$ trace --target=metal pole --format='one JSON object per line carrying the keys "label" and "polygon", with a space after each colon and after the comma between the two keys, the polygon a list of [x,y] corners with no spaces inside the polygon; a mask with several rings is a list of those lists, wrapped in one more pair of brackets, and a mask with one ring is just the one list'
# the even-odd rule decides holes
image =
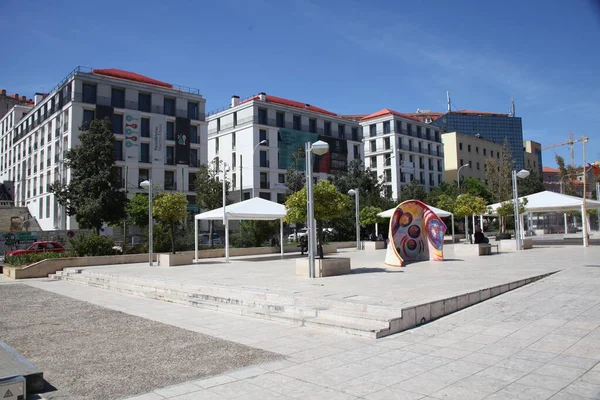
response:
{"label": "metal pole", "polygon": [[587,200],[586,192],[587,188],[586,183],[587,185],[586,160],[586,155],[585,146],[588,139],[587,137],[582,137],[583,161],[583,190],[582,213],[582,223],[583,243],[584,247],[588,247],[589,243],[588,242],[588,237],[587,214],[587,209],[586,198]]}
{"label": "metal pole", "polygon": [[153,181],[149,180],[149,189],[148,187],[149,193],[149,246],[148,244],[149,250],[149,266],[153,266],[153,208],[152,210],[153,202],[153,193],[152,182]]}
{"label": "metal pole", "polygon": [[[596,195],[598,201],[600,201],[600,182],[597,182],[596,185]],[[597,209],[598,226],[598,230],[600,233],[600,209]]]}
{"label": "metal pole", "polygon": [[355,190],[355,205],[356,233],[356,242],[357,250],[360,250],[361,246],[360,245],[360,235],[359,214],[359,190],[357,187]]}
{"label": "metal pole", "polygon": [[313,229],[314,221],[313,201],[312,186],[312,178],[311,155],[312,148],[310,142],[305,143],[305,158],[307,182],[307,219],[308,251],[309,273],[309,278],[315,278],[315,264],[314,253],[315,249],[313,232],[316,231]]}
{"label": "metal pole", "polygon": [[242,160],[242,154],[240,154],[239,168],[240,184],[240,202],[243,201],[243,179]]}
{"label": "metal pole", "polygon": [[223,208],[223,224],[225,228],[225,260],[228,264],[229,260],[229,252],[228,223],[226,207],[226,171],[227,165],[224,161],[223,166],[223,173],[222,190],[222,194],[223,200],[222,198]]}
{"label": "metal pole", "polygon": [[520,250],[520,244],[519,235],[520,231],[519,226],[519,207],[518,198],[517,179],[516,170],[512,170],[512,187],[513,191],[514,213],[514,223],[515,227],[514,228],[516,244],[516,250]]}
{"label": "metal pole", "polygon": [[194,215],[194,225],[195,241],[194,246],[195,244],[194,251],[194,262],[198,262],[198,226],[199,220],[196,219]]}
{"label": "metal pole", "polygon": [[282,258],[284,254],[283,245],[284,245],[283,238],[284,240],[283,231],[283,219],[280,219],[280,254]]}

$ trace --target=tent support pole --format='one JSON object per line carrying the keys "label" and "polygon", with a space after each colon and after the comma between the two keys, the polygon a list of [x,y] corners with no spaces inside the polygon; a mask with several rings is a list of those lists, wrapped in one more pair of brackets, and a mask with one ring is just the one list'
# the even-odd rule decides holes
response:
{"label": "tent support pole", "polygon": [[225,259],[226,263],[229,263],[229,221],[227,217],[225,219]]}
{"label": "tent support pole", "polygon": [[451,224],[452,240],[452,244],[456,243],[455,242],[455,238],[454,221],[454,214],[451,214]]}
{"label": "tent support pole", "polygon": [[284,239],[283,232],[283,221],[284,220],[280,219],[280,254],[282,258],[284,256],[283,243],[283,237]]}
{"label": "tent support pole", "polygon": [[198,261],[198,226],[199,220],[197,220],[194,216],[194,228],[195,238],[194,257],[194,263],[197,263]]}
{"label": "tent support pole", "polygon": [[567,214],[565,213],[563,214],[564,220],[564,234],[565,238],[568,232],[568,223]]}

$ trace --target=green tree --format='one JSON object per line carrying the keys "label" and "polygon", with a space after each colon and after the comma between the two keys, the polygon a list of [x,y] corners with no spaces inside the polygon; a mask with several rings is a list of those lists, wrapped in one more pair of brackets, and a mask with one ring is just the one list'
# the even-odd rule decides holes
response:
{"label": "green tree", "polygon": [[459,196],[456,200],[454,204],[454,215],[461,217],[468,217],[474,215],[480,215],[486,212],[487,208],[487,204],[486,200],[481,197],[466,193]]}
{"label": "green tree", "polygon": [[360,210],[359,215],[359,221],[361,226],[366,227],[372,227],[376,224],[384,221],[384,218],[379,217],[378,214],[382,212],[382,208],[371,206],[366,206]]}
{"label": "green tree", "polygon": [[261,221],[250,220],[246,221],[240,221],[240,228],[236,236],[236,241],[239,246],[244,247],[257,247],[261,246],[272,237],[278,233],[279,227],[279,221]]}
{"label": "green tree", "polygon": [[110,122],[107,117],[104,121],[95,120],[79,128],[81,132],[78,138],[81,143],[68,151],[65,157],[65,166],[71,170],[71,181],[66,185],[58,181],[50,185],[50,191],[54,193],[59,204],[65,207],[68,215],[74,215],[80,227],[84,229],[92,229],[97,235],[105,223],[117,224],[126,217],[127,195],[122,189],[122,181],[118,174],[115,161],[114,148],[115,139]]}
{"label": "green tree", "polygon": [[[196,179],[195,184],[197,205],[204,211],[208,211],[219,208],[223,206],[223,183],[220,179],[219,174],[219,165],[216,161],[209,165],[200,165],[199,170],[196,174]],[[214,225],[214,221],[210,220],[209,223],[209,237],[210,247],[214,249],[213,237]],[[229,193],[230,182],[226,181],[225,189],[227,197]]]}
{"label": "green tree", "polygon": [[[495,211],[499,218],[500,233],[503,234],[506,232],[507,218],[508,217],[514,216],[514,201],[506,201],[501,204]],[[519,213],[525,212],[525,207],[526,201],[519,201]]]}
{"label": "green tree", "polygon": [[503,145],[502,151],[500,159],[489,158],[486,162],[486,178],[488,181],[488,186],[492,197],[492,201],[497,202],[505,201],[512,198],[512,180],[513,160],[507,138]]}
{"label": "green tree", "polygon": [[529,176],[524,179],[519,179],[518,185],[518,189],[519,197],[526,196],[540,192],[546,190],[541,177],[536,171],[531,171]]}
{"label": "green tree", "polygon": [[559,171],[559,177],[563,194],[578,196],[577,191],[575,181],[580,171],[581,170],[571,165],[566,165],[564,158],[558,155],[555,155],[555,160],[557,164]]}
{"label": "green tree", "polygon": [[447,194],[443,193],[438,196],[436,203],[433,204],[433,206],[451,213],[454,213],[456,198],[452,197]]}
{"label": "green tree", "polygon": [[418,180],[414,180],[403,187],[400,193],[400,202],[411,200],[418,200],[424,202],[426,202],[428,194],[424,188]]}
{"label": "green tree", "polygon": [[391,199],[381,195],[384,193],[384,186],[382,181],[376,177],[376,172],[369,168],[365,168],[363,163],[359,160],[352,160],[348,165],[347,170],[343,172],[339,171],[330,176],[329,180],[337,189],[341,193],[346,193],[351,189],[359,189],[360,197],[360,203],[361,207],[371,206],[378,207],[382,209],[389,209],[395,205]]}
{"label": "green tree", "polygon": [[456,181],[450,184],[445,182],[441,182],[438,186],[431,189],[427,195],[427,199],[426,203],[445,210],[450,211],[450,210],[437,206],[440,196],[444,195],[453,199],[455,199],[459,194]]}
{"label": "green tree", "polygon": [[305,152],[302,147],[298,147],[291,157],[292,163],[288,168],[286,175],[286,185],[287,189],[286,194],[286,199],[292,194],[297,192],[305,186],[306,182],[305,172],[302,169],[302,162],[305,158]]}
{"label": "green tree", "polygon": [[174,255],[176,250],[175,244],[177,231],[178,228],[185,219],[187,215],[187,206],[188,202],[185,194],[180,192],[173,193],[161,193],[154,198],[153,205],[153,215],[157,220],[161,224],[168,228],[170,234],[171,246],[171,251]]}
{"label": "green tree", "polygon": [[491,203],[493,200],[492,195],[487,186],[478,179],[473,177],[467,177],[461,184],[461,190],[463,193],[467,193],[475,196],[483,198],[486,202]]}
{"label": "green tree", "polygon": [[[338,192],[333,184],[328,181],[322,180],[313,186],[314,204],[314,215],[317,226],[317,232],[320,248],[324,242],[323,229],[325,223],[329,223],[343,216],[347,209],[351,208],[353,203],[347,194],[343,194]],[[304,188],[299,191],[289,196],[285,203],[287,210],[287,214],[284,221],[288,223],[294,223],[305,222],[307,219],[307,190]],[[323,257],[321,249],[321,258]]]}
{"label": "green tree", "polygon": [[148,195],[143,193],[136,193],[130,200],[127,205],[126,209],[130,222],[134,225],[143,228],[148,226],[149,218],[149,206]]}

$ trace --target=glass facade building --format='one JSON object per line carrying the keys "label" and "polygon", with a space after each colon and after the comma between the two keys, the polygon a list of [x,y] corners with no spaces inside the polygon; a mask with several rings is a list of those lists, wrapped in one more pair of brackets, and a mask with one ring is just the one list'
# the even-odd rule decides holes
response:
{"label": "glass facade building", "polygon": [[506,137],[510,147],[516,170],[524,169],[522,119],[519,117],[511,117],[504,114],[479,113],[473,112],[466,113],[456,112],[450,112],[432,122],[432,125],[442,128],[443,132],[458,132],[474,136],[478,134],[483,138],[498,143],[503,144]]}

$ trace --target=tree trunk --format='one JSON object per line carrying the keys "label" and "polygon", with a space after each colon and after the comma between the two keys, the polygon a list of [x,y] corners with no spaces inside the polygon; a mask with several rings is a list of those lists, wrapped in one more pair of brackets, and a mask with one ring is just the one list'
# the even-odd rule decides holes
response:
{"label": "tree trunk", "polygon": [[214,249],[213,236],[214,225],[214,221],[211,220],[209,223],[209,242],[211,249]]}
{"label": "tree trunk", "polygon": [[176,253],[175,248],[175,242],[176,226],[175,224],[171,224],[171,240],[172,254],[174,254]]}
{"label": "tree trunk", "polygon": [[317,229],[317,237],[318,239],[317,250],[319,257],[319,258],[323,259],[324,258],[323,249],[323,237],[322,222],[320,221],[316,221]]}

